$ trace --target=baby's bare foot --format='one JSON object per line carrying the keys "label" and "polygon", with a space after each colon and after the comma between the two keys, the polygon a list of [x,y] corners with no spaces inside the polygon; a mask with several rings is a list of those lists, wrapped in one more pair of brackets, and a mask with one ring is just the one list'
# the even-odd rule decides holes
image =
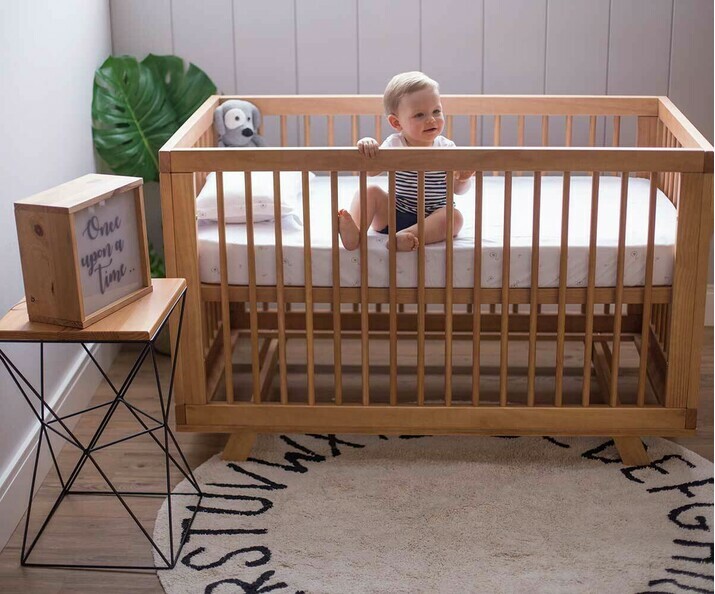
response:
{"label": "baby's bare foot", "polygon": [[417,236],[410,232],[403,232],[396,234],[397,251],[413,251],[418,248],[419,242]]}
{"label": "baby's bare foot", "polygon": [[359,245],[360,239],[359,230],[349,212],[345,209],[341,209],[338,214],[339,226],[339,234],[345,249],[351,251],[356,249]]}

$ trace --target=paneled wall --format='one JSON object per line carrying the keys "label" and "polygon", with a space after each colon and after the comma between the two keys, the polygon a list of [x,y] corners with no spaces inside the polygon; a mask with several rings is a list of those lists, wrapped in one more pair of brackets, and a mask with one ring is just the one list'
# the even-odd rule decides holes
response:
{"label": "paneled wall", "polygon": [[[222,92],[233,94],[336,93],[381,93],[390,77],[400,71],[421,69],[440,82],[443,93],[528,94],[629,94],[668,95],[712,143],[713,139],[713,0],[298,0],[111,0],[113,50],[115,54],[175,53],[205,69]],[[336,141],[344,141],[349,131],[336,129]],[[609,143],[609,131],[600,126],[599,138]],[[369,135],[371,123],[365,122],[360,133]],[[294,126],[290,132],[297,141],[300,131]],[[626,143],[634,130],[623,129]],[[314,138],[323,138],[320,127],[314,131]]]}

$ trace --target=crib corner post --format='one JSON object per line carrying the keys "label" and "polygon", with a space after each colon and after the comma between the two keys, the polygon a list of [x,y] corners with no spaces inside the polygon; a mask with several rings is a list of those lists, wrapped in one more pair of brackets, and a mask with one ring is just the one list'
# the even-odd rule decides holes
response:
{"label": "crib corner post", "polygon": [[171,235],[165,235],[165,251],[169,255],[167,259],[167,273],[186,279],[187,289],[179,355],[176,371],[176,405],[203,404],[207,403],[206,377],[202,335],[202,312],[201,285],[198,264],[197,224],[196,220],[194,175],[190,173],[172,173],[167,190],[170,194],[165,198],[162,189],[162,206],[169,204],[171,211],[164,213],[166,230],[168,224],[173,227]]}
{"label": "crib corner post", "polygon": [[672,316],[668,350],[668,368],[665,401],[667,408],[697,408],[699,384],[700,353],[703,334],[706,283],[708,263],[708,248],[712,223],[712,174],[694,173],[682,173],[681,180],[674,268],[673,273]]}
{"label": "crib corner post", "polygon": [[701,358],[702,346],[704,335],[708,268],[709,264],[709,248],[713,230],[713,172],[702,174],[702,198],[700,204],[700,226],[698,240],[698,256],[694,295],[693,326],[690,360],[689,382],[687,400],[687,409],[691,409],[692,427],[687,427],[688,419],[686,414],[686,427],[695,429],[695,420],[697,413],[699,399]]}

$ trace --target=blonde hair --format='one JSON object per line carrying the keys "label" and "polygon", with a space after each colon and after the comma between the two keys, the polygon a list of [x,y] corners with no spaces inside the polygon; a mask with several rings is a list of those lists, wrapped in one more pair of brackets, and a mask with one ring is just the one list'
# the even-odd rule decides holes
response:
{"label": "blonde hair", "polygon": [[404,96],[430,87],[439,93],[439,87],[438,83],[421,72],[417,71],[412,71],[395,75],[390,81],[385,90],[383,98],[384,106],[386,115],[395,114],[401,100]]}

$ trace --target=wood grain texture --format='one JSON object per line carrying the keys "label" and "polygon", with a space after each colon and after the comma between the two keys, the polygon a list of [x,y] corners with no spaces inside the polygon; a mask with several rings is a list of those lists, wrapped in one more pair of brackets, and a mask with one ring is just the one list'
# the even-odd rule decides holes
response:
{"label": "wood grain texture", "polygon": [[11,309],[0,321],[0,341],[82,341],[86,342],[109,341],[146,341],[152,337],[186,285],[185,279],[152,279],[153,291],[88,327],[83,329],[32,322],[28,319],[26,303],[24,299]]}

